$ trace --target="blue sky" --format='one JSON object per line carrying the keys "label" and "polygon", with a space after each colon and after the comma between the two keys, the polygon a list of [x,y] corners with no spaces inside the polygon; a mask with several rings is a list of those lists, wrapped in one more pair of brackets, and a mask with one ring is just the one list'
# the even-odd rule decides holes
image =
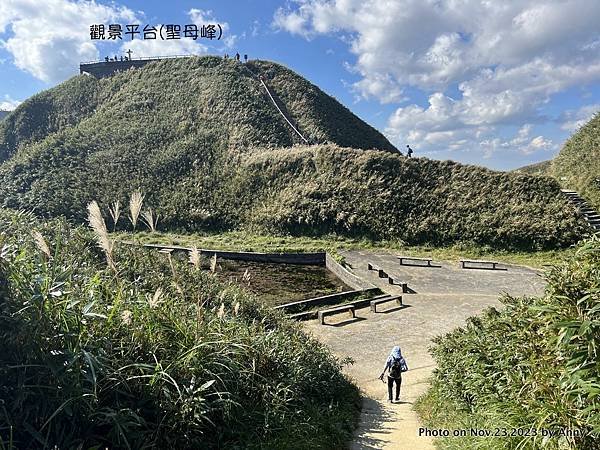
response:
{"label": "blue sky", "polygon": [[[153,2],[134,1],[0,0],[0,109],[12,109],[21,101],[78,73],[78,62],[118,54],[131,47],[135,57],[194,53],[199,54],[247,53],[250,57],[277,61],[300,73],[388,136],[399,149],[409,143],[418,156],[461,161],[505,170],[554,157],[567,137],[600,108],[600,1],[588,0],[486,2],[477,0],[312,0],[266,1],[250,0]],[[138,41],[98,42],[89,39],[89,26],[95,23],[152,24],[220,23],[226,29],[222,41]]]}

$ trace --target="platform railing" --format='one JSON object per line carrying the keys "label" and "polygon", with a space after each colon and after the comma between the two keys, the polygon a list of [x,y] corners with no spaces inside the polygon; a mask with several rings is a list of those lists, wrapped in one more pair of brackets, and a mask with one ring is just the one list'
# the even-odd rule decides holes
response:
{"label": "platform railing", "polygon": [[181,58],[185,58],[199,56],[203,55],[187,54],[185,55],[176,55],[160,56],[142,57],[127,59],[123,59],[123,61],[119,60],[116,61],[112,60],[107,61],[104,59],[91,61],[81,62],[80,65],[81,65],[110,62],[121,62],[132,61],[151,60],[170,59]]}

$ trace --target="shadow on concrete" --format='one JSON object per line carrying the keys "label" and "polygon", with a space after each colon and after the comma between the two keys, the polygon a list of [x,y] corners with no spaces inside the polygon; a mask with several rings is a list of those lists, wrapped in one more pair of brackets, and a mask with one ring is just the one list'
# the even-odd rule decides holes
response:
{"label": "shadow on concrete", "polygon": [[378,313],[386,314],[404,309],[412,307],[410,306],[412,305],[405,304],[403,305],[402,305],[384,310],[380,310],[376,313],[380,314]]}
{"label": "shadow on concrete", "polygon": [[366,318],[362,317],[356,317],[354,318],[353,318],[334,323],[329,323],[323,324],[327,326],[337,327],[341,327],[362,321],[367,320]]}
{"label": "shadow on concrete", "polygon": [[352,449],[368,450],[381,449],[387,441],[386,435],[390,434],[385,424],[389,422],[391,418],[390,414],[386,410],[380,402],[368,397],[363,397],[362,404],[362,408],[361,421],[355,434],[355,438],[350,447]]}

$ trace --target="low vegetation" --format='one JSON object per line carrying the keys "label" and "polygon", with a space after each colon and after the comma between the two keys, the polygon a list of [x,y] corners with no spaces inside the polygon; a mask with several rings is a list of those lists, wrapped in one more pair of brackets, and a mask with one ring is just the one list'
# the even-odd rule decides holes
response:
{"label": "low vegetation", "polygon": [[569,260],[552,268],[547,274],[548,287],[544,296],[537,298],[503,298],[504,308],[500,310],[492,308],[480,317],[471,318],[465,326],[436,339],[432,352],[437,364],[431,390],[419,402],[418,409],[429,428],[454,430],[487,429],[492,433],[492,437],[449,437],[439,441],[442,449],[596,449],[600,432],[600,358],[598,351],[600,344],[600,236],[596,235],[580,245]]}
{"label": "low vegetation", "polygon": [[167,256],[113,243],[97,205],[91,204],[88,212],[93,231],[67,225],[61,218],[42,223],[29,214],[0,210],[0,382],[0,448],[309,448],[343,448],[353,428],[359,408],[358,391],[340,372],[340,363],[320,344],[303,333],[300,327],[261,305],[242,288],[220,281],[217,273]]}

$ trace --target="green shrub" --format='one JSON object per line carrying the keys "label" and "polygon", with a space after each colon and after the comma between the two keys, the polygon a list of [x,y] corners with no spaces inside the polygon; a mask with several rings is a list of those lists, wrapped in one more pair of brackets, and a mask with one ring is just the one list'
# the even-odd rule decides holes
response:
{"label": "green shrub", "polygon": [[[481,316],[469,319],[467,325],[437,339],[431,351],[437,363],[432,390],[421,400],[420,409],[429,425],[453,428],[465,428],[476,426],[493,430],[498,427],[537,431],[529,436],[460,440],[449,438],[442,443],[444,448],[478,448],[485,449],[550,448],[597,449],[600,430],[600,358],[598,351],[600,342],[600,236],[596,236],[581,245],[571,260],[552,269],[547,276],[549,282],[545,296],[538,298],[503,298],[504,308],[499,311],[493,308]],[[542,437],[543,430],[570,430],[579,429],[582,435]]]}
{"label": "green shrub", "polygon": [[[298,325],[265,308],[244,291],[190,265],[155,253],[131,247],[117,247],[114,256],[116,270],[107,267],[101,250],[95,246],[88,230],[71,227],[59,220],[39,224],[30,214],[0,212],[0,446],[20,448],[313,448],[342,447],[351,434],[359,407],[357,389],[340,373],[340,365],[322,345],[305,335]],[[39,232],[35,239],[30,236],[31,229]]]}

